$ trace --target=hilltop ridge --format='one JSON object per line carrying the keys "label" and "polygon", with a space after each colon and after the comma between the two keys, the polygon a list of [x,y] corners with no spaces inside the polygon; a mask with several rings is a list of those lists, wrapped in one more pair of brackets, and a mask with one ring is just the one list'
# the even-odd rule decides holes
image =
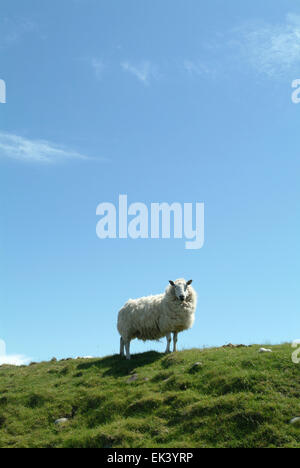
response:
{"label": "hilltop ridge", "polygon": [[[300,447],[300,428],[289,424],[290,420],[300,415],[300,366],[292,362],[290,344],[272,346],[273,353],[259,354],[260,345],[187,350],[167,355],[155,352],[134,355],[129,362],[116,355],[102,358],[69,360],[45,362],[25,367],[0,366],[0,447],[186,447]],[[60,418],[65,418],[64,422],[55,424]]]}

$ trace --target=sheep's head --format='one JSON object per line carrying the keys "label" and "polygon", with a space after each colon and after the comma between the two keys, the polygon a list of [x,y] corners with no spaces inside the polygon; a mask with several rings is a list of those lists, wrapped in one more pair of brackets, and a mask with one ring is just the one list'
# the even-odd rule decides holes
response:
{"label": "sheep's head", "polygon": [[169,282],[172,287],[174,291],[175,295],[179,301],[183,302],[185,301],[187,297],[189,292],[189,288],[188,287],[192,284],[192,280],[187,281],[187,282],[183,279],[179,279],[175,281],[176,282],[170,280]]}

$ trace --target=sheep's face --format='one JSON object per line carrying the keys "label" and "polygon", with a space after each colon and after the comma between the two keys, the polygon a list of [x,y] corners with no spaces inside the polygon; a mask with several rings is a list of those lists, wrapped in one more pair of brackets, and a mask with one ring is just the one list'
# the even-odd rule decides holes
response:
{"label": "sheep's face", "polygon": [[192,283],[192,279],[187,282],[184,280],[176,280],[175,282],[171,281],[169,281],[174,290],[175,295],[179,301],[184,302],[186,299],[188,295],[188,286]]}

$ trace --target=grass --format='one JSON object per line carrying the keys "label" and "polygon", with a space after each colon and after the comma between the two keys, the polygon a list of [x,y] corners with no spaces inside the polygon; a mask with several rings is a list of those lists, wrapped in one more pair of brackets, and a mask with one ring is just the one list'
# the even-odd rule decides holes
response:
{"label": "grass", "polygon": [[[47,362],[24,367],[0,366],[0,447],[32,448],[37,447],[76,447],[80,448],[109,447],[177,447],[300,447],[300,429],[289,424],[290,419],[300,415],[300,366],[292,363],[290,345],[272,346],[273,354],[258,354],[259,345],[245,348],[192,349],[168,355],[152,352],[134,355],[130,362],[118,356],[111,356],[100,359]],[[68,417],[68,422],[61,426],[54,425],[56,419]]]}

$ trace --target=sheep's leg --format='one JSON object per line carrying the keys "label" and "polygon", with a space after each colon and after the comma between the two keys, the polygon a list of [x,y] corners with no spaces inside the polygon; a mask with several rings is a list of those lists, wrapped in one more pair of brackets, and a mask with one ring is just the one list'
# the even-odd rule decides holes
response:
{"label": "sheep's leg", "polygon": [[125,342],[126,358],[128,360],[132,359],[131,358],[130,351],[130,340],[129,340]]}
{"label": "sheep's leg", "polygon": [[167,345],[165,353],[170,353],[171,336],[171,333],[168,333],[166,336],[167,341]]}
{"label": "sheep's leg", "polygon": [[173,333],[173,352],[176,352],[177,350],[178,333]]}
{"label": "sheep's leg", "polygon": [[120,339],[120,355],[123,356],[124,356],[124,340],[122,336]]}

